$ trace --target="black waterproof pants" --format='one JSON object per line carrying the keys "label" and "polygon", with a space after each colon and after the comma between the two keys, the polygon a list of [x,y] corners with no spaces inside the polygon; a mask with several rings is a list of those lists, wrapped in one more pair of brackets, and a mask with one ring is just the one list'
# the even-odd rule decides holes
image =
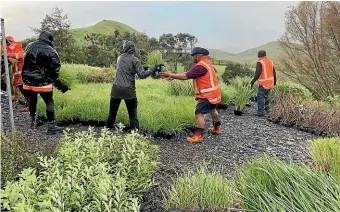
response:
{"label": "black waterproof pants", "polygon": [[[133,98],[135,99],[126,99],[124,100],[128,111],[130,126],[128,126],[132,129],[139,129],[139,124],[137,116],[137,105],[138,103],[137,98]],[[110,109],[109,114],[106,125],[107,128],[112,128],[115,122],[119,107],[122,99],[118,99],[113,97],[111,97],[110,104]]]}

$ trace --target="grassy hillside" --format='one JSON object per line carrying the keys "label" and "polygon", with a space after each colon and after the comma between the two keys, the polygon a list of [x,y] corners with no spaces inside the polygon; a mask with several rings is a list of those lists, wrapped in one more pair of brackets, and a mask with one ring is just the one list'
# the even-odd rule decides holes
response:
{"label": "grassy hillside", "polygon": [[216,59],[221,60],[225,60],[231,58],[232,58],[236,55],[234,54],[233,54],[226,52],[223,51],[218,49],[208,49],[210,53],[211,56],[216,57]]}
{"label": "grassy hillside", "polygon": [[255,64],[257,59],[257,52],[260,50],[266,50],[268,57],[275,61],[280,53],[279,41],[273,41],[255,48],[250,49],[238,54],[235,54],[225,53],[219,50],[216,50],[210,51],[210,55],[215,57],[220,60],[230,60],[235,62],[244,63]]}
{"label": "grassy hillside", "polygon": [[110,34],[114,34],[115,29],[116,30],[119,30],[121,34],[122,33],[126,32],[135,33],[139,33],[138,31],[134,29],[129,26],[122,23],[110,20],[103,20],[92,26],[81,28],[71,30],[73,33],[77,41],[82,41],[86,33],[91,33]]}

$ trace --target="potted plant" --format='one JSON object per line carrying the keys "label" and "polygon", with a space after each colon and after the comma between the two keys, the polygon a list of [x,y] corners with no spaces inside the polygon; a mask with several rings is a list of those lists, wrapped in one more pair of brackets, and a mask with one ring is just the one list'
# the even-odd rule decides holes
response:
{"label": "potted plant", "polygon": [[236,92],[235,93],[233,99],[235,106],[234,114],[239,116],[243,115],[244,111],[244,108],[249,104],[249,100],[255,91],[255,88],[251,88],[249,84],[250,80],[249,78],[245,77],[244,78],[236,77],[232,82],[231,84],[234,88]]}

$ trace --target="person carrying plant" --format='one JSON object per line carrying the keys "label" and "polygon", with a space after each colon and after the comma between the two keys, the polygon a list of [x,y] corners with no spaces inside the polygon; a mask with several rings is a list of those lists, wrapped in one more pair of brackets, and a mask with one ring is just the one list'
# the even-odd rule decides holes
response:
{"label": "person carrying plant", "polygon": [[161,73],[160,72],[160,76],[167,78],[184,80],[193,79],[193,82],[195,90],[195,97],[197,101],[197,104],[195,112],[196,124],[197,125],[193,137],[188,137],[187,141],[191,143],[201,143],[204,137],[205,125],[205,114],[210,113],[213,120],[213,125],[212,134],[221,134],[221,129],[220,127],[221,123],[219,115],[216,109],[217,104],[221,102],[221,91],[218,78],[213,66],[206,56],[210,55],[208,50],[200,47],[194,47],[191,53],[192,59],[195,65],[187,72],[183,73],[171,73],[166,71]]}
{"label": "person carrying plant", "polygon": [[[14,94],[12,98],[12,101],[17,101],[19,98],[19,90],[25,98],[26,100],[26,107],[20,110],[22,112],[28,112],[28,106],[30,102],[23,87],[22,72],[23,63],[24,55],[24,51],[20,42],[15,41],[13,37],[11,36],[6,36],[6,44],[7,54],[9,61],[11,65],[12,73],[13,88]],[[2,48],[3,50],[3,46],[1,46]]]}
{"label": "person carrying plant", "polygon": [[153,74],[154,68],[151,68],[151,70],[147,70],[146,67],[143,67],[139,59],[133,55],[136,51],[134,42],[130,41],[125,41],[123,45],[122,54],[118,57],[117,62],[116,75],[111,91],[110,105],[109,114],[106,123],[106,128],[112,129],[116,119],[117,114],[121,101],[124,100],[128,111],[129,121],[129,128],[132,130],[139,130],[139,122],[137,116],[137,105],[138,103],[136,93],[135,81],[136,75],[141,79],[144,79],[148,77]]}
{"label": "person carrying plant", "polygon": [[58,82],[59,72],[61,66],[61,62],[59,56],[57,52],[54,48],[54,41],[52,33],[46,31],[42,31],[36,41],[29,43],[25,50],[25,53],[23,69],[23,80],[24,84],[23,87],[26,91],[29,97],[30,101],[29,108],[31,119],[31,127],[36,127],[38,121],[36,118],[36,110],[38,99],[38,95],[39,93],[46,105],[46,112],[48,124],[47,134],[53,134],[59,132],[64,128],[56,126],[55,121],[55,116],[53,94],[53,84]]}
{"label": "person carrying plant", "polygon": [[252,81],[251,82],[251,87],[253,87],[254,83],[257,81],[259,85],[257,94],[258,108],[257,113],[254,115],[259,116],[263,116],[269,113],[270,107],[269,93],[271,89],[273,89],[276,84],[276,74],[273,62],[267,57],[266,52],[265,50],[260,50],[258,53],[258,60],[257,62],[255,75]]}

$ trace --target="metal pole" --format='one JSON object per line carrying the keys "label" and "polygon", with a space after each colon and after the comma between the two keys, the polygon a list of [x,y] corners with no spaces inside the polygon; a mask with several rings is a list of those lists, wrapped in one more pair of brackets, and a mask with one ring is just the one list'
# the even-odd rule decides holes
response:
{"label": "metal pole", "polygon": [[[2,112],[1,100],[2,98],[1,99],[2,92],[1,90],[0,92],[1,92],[0,95],[0,132],[3,133],[3,127]],[[2,57],[0,56],[0,68],[1,66],[1,65],[3,61],[1,59]],[[2,74],[0,76],[0,83],[1,85],[2,78],[1,76]],[[1,69],[0,71],[2,71]]]}
{"label": "metal pole", "polygon": [[8,67],[8,60],[7,55],[6,42],[5,33],[4,20],[5,19],[1,18],[1,29],[2,39],[4,51],[4,62],[6,75],[7,89],[9,105],[9,109],[11,122],[11,128],[12,130],[15,129],[14,120],[13,110],[12,101],[11,88],[11,84],[9,72]]}

